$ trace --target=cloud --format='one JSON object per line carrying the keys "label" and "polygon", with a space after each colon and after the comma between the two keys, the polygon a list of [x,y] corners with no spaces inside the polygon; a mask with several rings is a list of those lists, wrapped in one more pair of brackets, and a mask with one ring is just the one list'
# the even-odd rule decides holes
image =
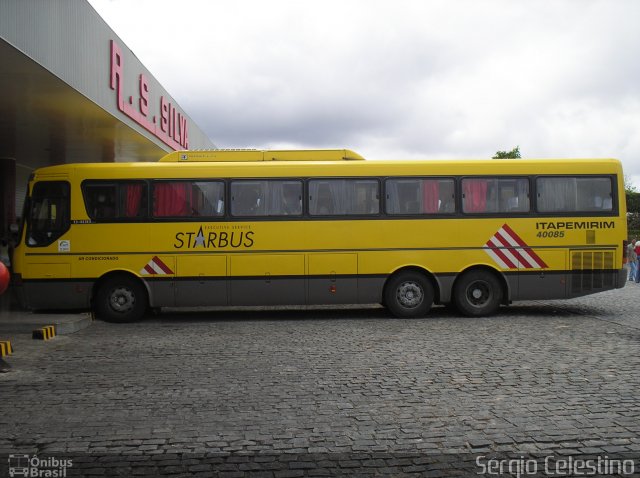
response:
{"label": "cloud", "polygon": [[347,147],[373,158],[489,157],[498,150],[519,146],[525,157],[620,157],[628,174],[640,178],[640,64],[640,31],[636,24],[640,14],[640,3],[633,0],[482,1],[356,0],[305,2],[289,0],[224,2],[186,1],[179,4],[163,1],[90,0],[92,4],[201,128],[221,147]]}

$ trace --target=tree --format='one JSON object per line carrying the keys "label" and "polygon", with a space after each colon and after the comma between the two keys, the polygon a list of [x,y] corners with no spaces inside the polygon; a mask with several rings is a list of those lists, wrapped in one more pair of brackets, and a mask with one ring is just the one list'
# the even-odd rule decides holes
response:
{"label": "tree", "polygon": [[626,197],[627,213],[627,224],[630,237],[637,237],[640,232],[640,193],[632,183],[630,178],[626,175],[624,178],[624,184]]}
{"label": "tree", "polygon": [[640,232],[640,193],[633,191],[626,191],[627,217],[627,221],[628,229],[630,236],[637,237]]}
{"label": "tree", "polygon": [[519,151],[519,146],[514,147],[511,151],[497,151],[495,155],[491,158],[494,159],[514,159],[521,158],[520,149]]}
{"label": "tree", "polygon": [[624,183],[625,191],[628,193],[636,193],[638,192],[636,188],[633,184],[630,177],[626,175],[624,177]]}

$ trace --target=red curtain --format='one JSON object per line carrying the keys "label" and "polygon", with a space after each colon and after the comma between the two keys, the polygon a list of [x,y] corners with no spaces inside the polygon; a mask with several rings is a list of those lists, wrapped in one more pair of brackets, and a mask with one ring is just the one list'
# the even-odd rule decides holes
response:
{"label": "red curtain", "polygon": [[156,183],[154,186],[154,216],[161,217],[189,216],[190,192],[189,183],[183,182],[175,182],[173,183]]}
{"label": "red curtain", "polygon": [[423,183],[423,213],[437,213],[439,209],[439,182],[432,180],[424,180]]}
{"label": "red curtain", "polygon": [[463,180],[464,206],[464,212],[486,212],[486,206],[487,180],[481,179],[476,179],[472,180]]}
{"label": "red curtain", "polygon": [[136,217],[139,215],[140,211],[143,186],[142,184],[128,184],[126,187],[126,208],[125,215],[129,218]]}

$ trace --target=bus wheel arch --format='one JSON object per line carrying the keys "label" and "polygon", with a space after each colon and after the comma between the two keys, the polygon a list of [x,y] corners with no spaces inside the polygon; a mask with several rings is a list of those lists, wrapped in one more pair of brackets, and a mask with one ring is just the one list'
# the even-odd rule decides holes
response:
{"label": "bus wheel arch", "polygon": [[382,303],[394,316],[411,318],[425,316],[429,311],[434,302],[436,302],[438,297],[438,286],[436,281],[432,275],[427,271],[421,268],[415,267],[405,267],[395,271],[387,278],[383,290],[383,298]]}
{"label": "bus wheel arch", "polygon": [[96,283],[94,287],[92,305],[97,317],[105,321],[121,323],[139,320],[144,316],[149,306],[149,292],[144,282],[132,273],[124,271],[113,271],[101,277]]}
{"label": "bus wheel arch", "polygon": [[497,311],[501,304],[508,303],[509,290],[507,282],[503,274],[493,268],[480,266],[467,269],[459,274],[455,280],[452,289],[452,302],[463,315],[470,316],[486,316],[491,315]]}

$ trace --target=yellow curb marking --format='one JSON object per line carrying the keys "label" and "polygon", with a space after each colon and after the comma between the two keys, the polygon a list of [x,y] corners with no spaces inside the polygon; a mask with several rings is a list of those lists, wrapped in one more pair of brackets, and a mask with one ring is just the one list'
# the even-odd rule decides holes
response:
{"label": "yellow curb marking", "polygon": [[13,349],[10,341],[0,341],[0,357],[4,357],[5,356],[10,355],[13,353]]}
{"label": "yellow curb marking", "polygon": [[42,328],[34,330],[32,336],[33,339],[44,340],[48,340],[56,336],[55,330],[55,326],[51,325],[50,326],[46,326]]}

